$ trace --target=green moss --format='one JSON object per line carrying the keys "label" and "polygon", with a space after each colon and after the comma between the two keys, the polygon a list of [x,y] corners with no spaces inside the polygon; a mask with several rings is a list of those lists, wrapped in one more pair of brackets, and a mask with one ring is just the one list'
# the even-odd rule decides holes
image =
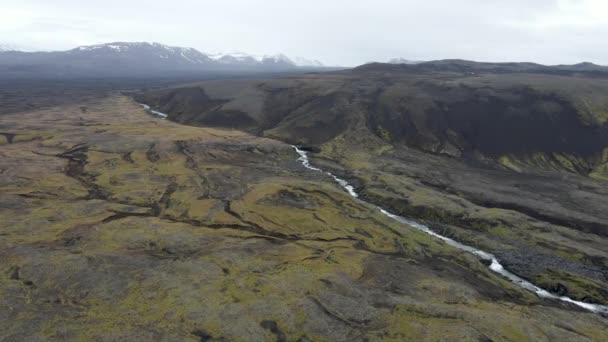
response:
{"label": "green moss", "polygon": [[581,96],[577,102],[579,111],[582,117],[581,118],[585,123],[595,125],[601,125],[608,122],[608,104],[600,102],[590,98]]}
{"label": "green moss", "polygon": [[17,134],[15,135],[13,139],[13,143],[27,142],[35,140],[44,140],[49,139],[53,137],[53,133],[49,132],[39,131],[18,131],[13,133]]}
{"label": "green moss", "polygon": [[517,166],[515,164],[511,159],[509,156],[502,156],[499,158],[499,162],[504,166],[512,170],[517,172],[521,172],[521,169]]}
{"label": "green moss", "polygon": [[562,167],[569,171],[573,173],[577,173],[579,168],[573,163],[573,161],[568,158],[569,157],[563,154],[555,153],[554,152],[553,156],[559,163]]}
{"label": "green moss", "polygon": [[391,134],[386,130],[382,127],[378,126],[376,129],[381,138],[386,141],[391,141]]}
{"label": "green moss", "polygon": [[555,287],[559,283],[565,284],[568,289],[568,296],[576,300],[584,300],[584,298],[590,296],[602,302],[608,302],[608,289],[601,283],[597,283],[589,279],[586,279],[560,270],[550,269],[544,273],[533,277],[532,281],[541,287],[550,289]]}
{"label": "green moss", "polygon": [[591,177],[597,179],[604,180],[608,180],[608,148],[605,148],[600,159],[600,162],[597,164],[589,175]]}

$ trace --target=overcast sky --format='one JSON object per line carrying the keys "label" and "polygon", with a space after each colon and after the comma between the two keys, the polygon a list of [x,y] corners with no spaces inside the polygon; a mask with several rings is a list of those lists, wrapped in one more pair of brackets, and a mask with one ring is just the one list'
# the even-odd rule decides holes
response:
{"label": "overcast sky", "polygon": [[257,54],[284,53],[288,55],[315,58],[329,65],[356,65],[371,61],[384,61],[397,57],[418,60],[457,58],[485,61],[530,61],[552,64],[588,61],[608,65],[608,0],[297,0],[172,0],[168,1],[138,0],[3,0],[0,9],[0,44],[45,50],[68,49],[82,45],[119,41],[148,41],[196,48],[204,52],[220,52],[241,51]]}

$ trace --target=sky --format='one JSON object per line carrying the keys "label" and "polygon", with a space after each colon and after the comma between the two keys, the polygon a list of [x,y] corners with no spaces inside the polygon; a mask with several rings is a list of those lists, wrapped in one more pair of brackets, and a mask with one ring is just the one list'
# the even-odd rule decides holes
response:
{"label": "sky", "polygon": [[0,0],[0,44],[32,50],[66,50],[78,46],[121,41],[146,41],[193,48],[209,53],[241,51],[256,54],[284,53],[292,58],[298,56],[317,59],[328,65],[354,66],[373,61],[383,62],[398,57],[414,60],[457,58],[481,61],[527,61],[548,64],[570,64],[585,61],[608,65],[608,0],[297,0],[174,0],[168,1],[130,0]]}

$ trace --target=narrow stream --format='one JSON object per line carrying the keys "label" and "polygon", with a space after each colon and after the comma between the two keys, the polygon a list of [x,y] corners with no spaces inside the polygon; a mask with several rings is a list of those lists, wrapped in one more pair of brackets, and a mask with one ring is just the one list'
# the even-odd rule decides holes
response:
{"label": "narrow stream", "polygon": [[[494,272],[500,274],[519,286],[529,291],[536,293],[539,297],[566,302],[570,303],[592,312],[597,313],[608,314],[608,306],[587,303],[574,300],[566,296],[559,296],[551,293],[510,272],[503,267],[495,256],[489,253],[461,243],[432,231],[428,226],[417,222],[391,213],[379,207],[374,205],[382,214],[394,220],[417,229],[444,241],[449,245],[473,254],[480,259],[489,263],[489,268]],[[301,150],[296,146],[292,146],[300,156],[299,160],[305,168],[315,171],[322,172],[330,176],[354,198],[359,198],[353,186],[346,181],[336,176],[331,173],[315,167],[311,165],[306,151]]]}
{"label": "narrow stream", "polygon": [[139,103],[144,109],[145,111],[150,113],[161,118],[161,119],[165,119],[169,116],[167,114],[157,111],[153,110],[149,105]]}

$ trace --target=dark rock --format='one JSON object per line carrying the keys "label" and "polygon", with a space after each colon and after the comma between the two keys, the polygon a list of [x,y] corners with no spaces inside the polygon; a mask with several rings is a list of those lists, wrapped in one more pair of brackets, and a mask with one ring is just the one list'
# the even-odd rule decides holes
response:
{"label": "dark rock", "polygon": [[568,292],[568,288],[563,284],[559,283],[556,283],[551,289],[552,292],[560,296],[567,296],[569,291]]}
{"label": "dark rock", "polygon": [[276,322],[275,321],[265,320],[260,323],[261,327],[269,331],[274,334],[276,338],[276,342],[285,342],[286,338],[284,334],[279,328]]}
{"label": "dark rock", "polygon": [[213,341],[213,337],[210,334],[203,330],[197,329],[192,332],[192,335],[197,336],[200,340],[202,342],[206,342]]}

